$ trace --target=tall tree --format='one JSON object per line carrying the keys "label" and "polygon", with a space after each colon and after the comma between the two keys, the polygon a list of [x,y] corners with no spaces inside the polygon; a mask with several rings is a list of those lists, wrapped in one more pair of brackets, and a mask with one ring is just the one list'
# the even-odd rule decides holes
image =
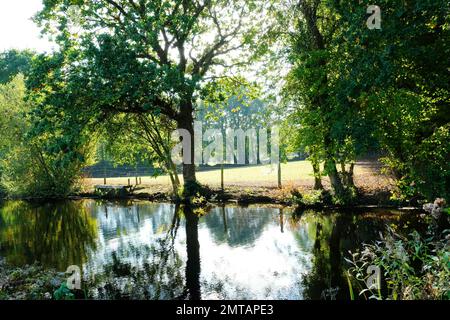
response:
{"label": "tall tree", "polygon": [[[337,146],[334,136],[336,120],[336,109],[330,89],[332,78],[332,70],[329,66],[332,62],[331,49],[331,40],[335,32],[334,25],[337,19],[329,10],[321,0],[298,0],[292,8],[297,13],[294,17],[295,30],[288,36],[291,44],[290,56],[293,67],[287,79],[287,89],[288,95],[294,96],[298,103],[298,107],[304,115],[303,122],[303,129],[308,128],[316,130],[317,139],[308,139],[311,146],[308,151],[312,152],[316,151],[313,145],[323,148],[323,158],[325,162],[325,170],[329,177],[334,192],[340,197],[344,192],[344,186],[338,172],[336,164]],[[318,151],[312,158],[318,159]],[[315,163],[316,175],[317,176],[317,163]],[[317,180],[315,185],[320,186]]]}
{"label": "tall tree", "polygon": [[176,123],[177,128],[186,130],[191,134],[190,149],[183,152],[191,155],[190,160],[183,163],[184,186],[196,184],[194,157],[194,138],[193,117],[199,90],[209,77],[226,73],[230,68],[241,63],[244,58],[250,55],[258,29],[256,27],[261,19],[265,6],[263,1],[235,0],[231,1],[217,0],[190,1],[182,0],[158,0],[154,1],[120,0],[84,1],[59,0],[44,2],[44,9],[35,17],[47,33],[54,34],[61,49],[52,59],[44,59],[30,83],[42,106],[50,106],[63,111],[67,121],[104,123],[110,117],[118,113],[163,115]]}
{"label": "tall tree", "polygon": [[[297,11],[295,29],[290,33],[292,70],[288,77],[287,91],[297,105],[303,130],[310,128],[316,131],[319,139],[304,138],[302,142],[321,142],[325,163],[325,167],[335,191],[342,189],[339,185],[353,186],[352,174],[355,157],[378,145],[388,155],[384,160],[396,178],[402,195],[411,196],[424,195],[431,198],[441,195],[448,195],[449,177],[449,103],[449,5],[448,1],[405,1],[384,0],[377,3],[381,10],[381,29],[371,28],[366,25],[370,1],[326,0],[300,0],[296,2]],[[337,169],[336,164],[341,164],[341,173]],[[345,164],[350,164],[348,171]]]}
{"label": "tall tree", "polygon": [[450,3],[444,0],[430,1],[405,1],[385,0],[377,2],[381,12],[381,29],[369,29],[360,23],[364,20],[370,1],[361,1],[359,6],[351,6],[351,1],[341,0],[331,2],[332,9],[340,18],[341,32],[334,44],[339,55],[347,58],[336,63],[340,77],[337,82],[335,96],[340,103],[345,103],[373,124],[373,130],[380,146],[386,153],[384,161],[397,180],[401,197],[425,196],[431,200],[436,197],[449,197],[450,177],[450,112],[450,59]]}

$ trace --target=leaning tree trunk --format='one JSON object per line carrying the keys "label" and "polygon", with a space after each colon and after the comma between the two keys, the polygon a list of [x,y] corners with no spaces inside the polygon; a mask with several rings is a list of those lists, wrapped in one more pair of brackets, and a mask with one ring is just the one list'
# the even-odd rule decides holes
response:
{"label": "leaning tree trunk", "polygon": [[173,174],[174,184],[174,190],[177,191],[181,184],[179,179],[176,165],[171,161],[171,165]]}
{"label": "leaning tree trunk", "polygon": [[175,172],[175,174],[173,174],[170,170],[169,172],[169,178],[170,178],[173,191],[173,195],[175,196],[177,195],[179,190],[180,184],[178,177]]}
{"label": "leaning tree trunk", "polygon": [[181,185],[178,175],[177,168],[175,164],[172,160],[170,155],[168,154],[166,157],[165,161],[170,180],[172,185],[174,195],[175,197],[178,193],[179,189]]}
{"label": "leaning tree trunk", "polygon": [[180,185],[180,181],[178,177],[177,168],[171,157],[170,143],[166,139],[161,131],[169,130],[170,133],[170,127],[166,127],[159,122],[156,121],[155,117],[151,114],[147,115],[142,115],[137,117],[138,123],[141,127],[145,133],[145,138],[154,151],[157,155],[160,160],[164,163],[172,184],[173,192],[176,197],[178,193]]}

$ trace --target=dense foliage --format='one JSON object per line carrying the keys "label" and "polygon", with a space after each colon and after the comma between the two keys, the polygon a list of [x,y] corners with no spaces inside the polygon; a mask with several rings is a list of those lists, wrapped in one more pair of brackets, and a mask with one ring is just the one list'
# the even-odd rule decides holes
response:
{"label": "dense foliage", "polygon": [[[363,155],[369,150],[379,150],[386,155],[384,160],[392,174],[398,181],[398,196],[403,197],[423,196],[431,200],[439,195],[448,197],[450,160],[449,129],[449,72],[450,34],[449,3],[445,1],[418,1],[402,2],[386,0],[377,3],[382,12],[381,29],[369,29],[366,25],[368,1],[345,1],[299,0],[292,7],[296,14],[288,14],[295,27],[286,37],[290,47],[289,58],[293,66],[287,78],[285,90],[288,105],[293,111],[288,121],[299,127],[297,138],[292,140],[295,147],[299,147],[308,152],[312,161],[325,162],[325,171],[329,176],[336,193],[342,193],[342,186],[351,185],[352,165],[357,157]],[[336,167],[337,162],[342,164],[342,170],[338,176]],[[350,171],[345,169],[345,164],[350,164]]]}
{"label": "dense foliage", "polygon": [[[48,125],[51,130],[38,134],[33,129],[33,121],[30,113],[33,108],[33,104],[25,100],[26,92],[23,76],[18,74],[11,82],[0,86],[0,111],[3,116],[0,120],[0,128],[3,133],[0,138],[0,191],[9,196],[45,197],[66,196],[75,190],[81,177],[81,168],[88,162],[88,155],[92,152],[90,144],[83,144],[83,140],[77,140],[77,148],[71,149],[54,147],[59,140],[64,145],[73,144],[58,126],[55,121]],[[45,122],[41,122],[39,126],[45,126]]]}

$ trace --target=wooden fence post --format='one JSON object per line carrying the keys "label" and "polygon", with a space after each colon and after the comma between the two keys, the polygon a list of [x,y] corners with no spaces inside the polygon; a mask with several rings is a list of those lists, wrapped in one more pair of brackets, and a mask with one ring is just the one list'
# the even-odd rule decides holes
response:
{"label": "wooden fence post", "polygon": [[224,167],[222,162],[221,167],[221,189],[223,193],[224,191]]}
{"label": "wooden fence post", "polygon": [[281,190],[282,186],[281,173],[281,162],[279,162],[278,165],[278,188],[280,188]]}

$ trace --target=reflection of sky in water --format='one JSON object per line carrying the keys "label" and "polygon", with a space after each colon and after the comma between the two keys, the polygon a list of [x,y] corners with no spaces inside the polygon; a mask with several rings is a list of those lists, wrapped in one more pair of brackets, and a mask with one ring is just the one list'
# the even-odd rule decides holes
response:
{"label": "reflection of sky in water", "polygon": [[103,271],[105,265],[111,262],[113,253],[115,253],[122,263],[130,263],[137,266],[142,264],[145,257],[138,251],[151,244],[159,237],[164,235],[171,222],[174,212],[175,205],[148,203],[125,207],[118,204],[111,204],[97,205],[89,205],[93,215],[96,219],[99,227],[96,249],[90,252],[89,260],[85,265],[85,271],[95,273]]}
{"label": "reflection of sky in water", "polygon": [[[209,228],[207,223],[200,223],[199,230],[199,235],[202,271],[201,276],[203,287],[203,298],[208,299],[236,299],[240,298],[257,299],[298,299],[302,297],[298,284],[302,276],[310,267],[310,253],[301,250],[294,235],[298,230],[293,231],[287,228],[283,234],[280,228],[279,209],[226,208],[227,223],[229,228],[227,235],[234,241],[231,246],[229,242],[216,243],[215,239],[214,228]],[[242,228],[242,246],[229,234],[233,232],[233,227]],[[219,215],[221,209],[215,208],[205,219]],[[251,242],[245,237],[250,234]],[[236,220],[243,223],[235,225]],[[218,292],[217,288],[223,288]]]}
{"label": "reflection of sky in water", "polygon": [[[217,207],[199,220],[198,235],[200,247],[202,299],[302,299],[300,282],[303,274],[307,273],[311,267],[313,239],[309,239],[304,226],[299,226],[293,231],[289,225],[284,225],[284,232],[281,232],[280,217],[280,210],[272,208],[248,208],[228,207],[224,209]],[[114,204],[96,205],[89,203],[90,210],[96,219],[99,228],[96,249],[90,253],[84,268],[86,276],[103,271],[105,265],[111,262],[113,251],[122,262],[127,262],[135,266],[142,265],[145,259],[152,259],[139,252],[141,247],[151,245],[156,239],[164,237],[171,225],[175,212],[175,205],[143,203],[127,207]],[[174,247],[185,265],[187,259],[186,246],[185,221],[182,217],[175,242]]]}
{"label": "reflection of sky in water", "polygon": [[[37,261],[46,267],[65,271],[69,265],[83,265],[85,279],[95,277],[101,283],[106,278],[126,282],[130,279],[139,279],[140,288],[150,288],[146,297],[158,299],[170,298],[237,299],[320,299],[324,290],[331,288],[340,288],[339,299],[348,299],[347,279],[343,275],[344,259],[350,250],[360,249],[362,243],[369,243],[377,238],[386,225],[394,223],[407,235],[415,224],[413,215],[381,210],[366,213],[338,212],[319,213],[312,211],[303,212],[301,218],[293,216],[288,209],[268,208],[252,206],[248,208],[230,206],[212,208],[209,213],[199,219],[180,208],[177,216],[175,204],[160,204],[143,201],[124,203],[117,202],[73,201],[35,205],[17,201],[10,201],[0,206],[0,255],[13,265],[22,266]],[[197,294],[200,286],[201,295]]]}
{"label": "reflection of sky in water", "polygon": [[[301,298],[299,287],[295,285],[300,279],[303,273],[307,272],[310,267],[309,254],[298,249],[295,239],[291,232],[281,233],[279,226],[267,225],[258,239],[252,244],[242,247],[231,247],[227,244],[216,245],[211,238],[211,234],[207,228],[200,228],[199,237],[201,248],[202,283],[206,283],[206,291],[202,292],[204,298],[219,299],[235,299],[244,297],[250,299],[296,299]],[[223,288],[223,292],[213,292],[218,286]]]}

